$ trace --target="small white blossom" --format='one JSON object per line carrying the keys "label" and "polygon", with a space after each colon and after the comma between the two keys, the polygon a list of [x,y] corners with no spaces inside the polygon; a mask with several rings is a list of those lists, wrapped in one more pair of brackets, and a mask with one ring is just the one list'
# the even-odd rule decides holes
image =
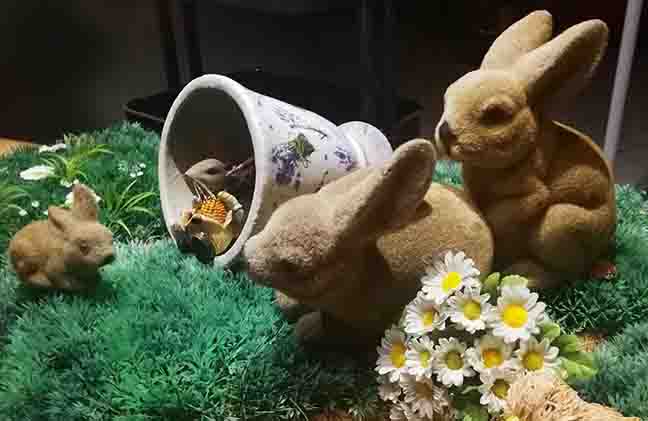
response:
{"label": "small white blossom", "polygon": [[59,143],[51,146],[45,145],[39,147],[38,151],[39,153],[50,152],[56,152],[67,148],[67,145],[64,143]]}
{"label": "small white blossom", "polygon": [[38,208],[40,205],[41,204],[37,201],[33,201],[32,200],[31,205],[34,208]]}
{"label": "small white blossom", "polygon": [[48,165],[37,165],[21,172],[20,175],[21,179],[32,181],[44,179],[55,175],[55,169]]}
{"label": "small white blossom", "polygon": [[539,333],[538,323],[543,318],[546,305],[541,302],[537,302],[539,297],[537,293],[531,293],[529,289],[523,286],[506,286],[502,288],[501,296],[498,299],[496,309],[490,313],[490,318],[489,323],[493,330],[494,335],[503,338],[506,343],[514,343],[519,339],[524,341],[528,341],[531,335]]}
{"label": "small white blossom", "polygon": [[474,261],[470,259],[462,252],[455,253],[447,252],[442,260],[440,259],[436,262],[433,267],[427,269],[427,273],[422,279],[423,286],[422,290],[428,300],[433,300],[439,305],[443,303],[456,291],[466,287],[474,287],[479,285],[478,277],[480,272],[475,266]]}

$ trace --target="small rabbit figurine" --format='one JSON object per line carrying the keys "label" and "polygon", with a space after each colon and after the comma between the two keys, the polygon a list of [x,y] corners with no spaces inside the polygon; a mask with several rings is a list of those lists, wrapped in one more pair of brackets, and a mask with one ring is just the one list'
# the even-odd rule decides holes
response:
{"label": "small rabbit figurine", "polygon": [[10,260],[20,280],[29,286],[41,288],[75,291],[87,289],[95,285],[98,278],[99,267],[114,261],[113,235],[107,228],[98,222],[98,207],[93,193],[83,184],[76,184],[73,188],[73,204],[71,210],[50,206],[48,210],[48,219],[32,222],[16,233],[9,245]]}
{"label": "small rabbit figurine", "polygon": [[547,112],[556,101],[564,101],[565,95],[576,92],[589,81],[607,46],[608,28],[601,20],[592,20],[573,26],[551,40],[553,21],[549,12],[537,11],[511,26],[494,42],[478,70],[469,73],[451,85],[446,92],[444,113],[436,129],[437,147],[451,159],[461,162],[466,190],[485,216],[495,238],[494,269],[527,276],[535,287],[558,286],[560,281],[586,275],[597,260],[609,250],[614,235],[616,222],[615,191],[612,171],[598,146],[583,134],[548,118]]}
{"label": "small rabbit figurine", "polygon": [[490,269],[494,245],[490,230],[480,214],[466,199],[461,191],[431,182],[436,160],[434,148],[429,141],[418,139],[402,144],[385,166],[360,169],[326,185],[317,193],[302,195],[285,202],[273,213],[264,229],[248,240],[243,251],[249,275],[253,280],[279,290],[277,301],[286,313],[292,313],[295,306],[314,310],[300,317],[295,333],[302,343],[312,344],[361,346],[375,343],[391,323],[395,323],[406,304],[416,296],[431,260],[450,250],[462,251],[472,258],[482,273],[487,273]]}

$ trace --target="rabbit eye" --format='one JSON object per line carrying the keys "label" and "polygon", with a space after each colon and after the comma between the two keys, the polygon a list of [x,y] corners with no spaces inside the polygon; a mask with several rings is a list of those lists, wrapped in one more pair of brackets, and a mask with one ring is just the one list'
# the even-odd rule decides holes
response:
{"label": "rabbit eye", "polygon": [[86,255],[89,253],[90,249],[89,245],[85,242],[81,242],[79,245],[79,249],[82,254]]}
{"label": "rabbit eye", "polygon": [[498,124],[506,121],[510,119],[513,115],[513,111],[508,107],[504,104],[488,104],[483,108],[481,117],[482,121],[488,124]]}

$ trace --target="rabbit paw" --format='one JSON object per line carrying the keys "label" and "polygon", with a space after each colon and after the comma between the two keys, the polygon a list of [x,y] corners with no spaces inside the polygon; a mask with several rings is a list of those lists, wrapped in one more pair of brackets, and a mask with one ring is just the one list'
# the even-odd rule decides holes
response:
{"label": "rabbit paw", "polygon": [[51,280],[45,275],[41,272],[36,272],[29,275],[24,278],[24,282],[27,286],[38,289],[49,289],[53,287]]}
{"label": "rabbit paw", "polygon": [[546,289],[560,286],[560,277],[555,273],[548,270],[541,265],[529,259],[524,259],[516,262],[503,271],[506,274],[513,274],[522,276],[528,279],[529,282],[528,287],[532,289]]}
{"label": "rabbit paw", "polygon": [[280,309],[284,316],[286,320],[290,322],[294,322],[298,321],[300,317],[313,311],[311,308],[277,290],[275,292],[275,302]]}
{"label": "rabbit paw", "polygon": [[175,222],[170,228],[172,232],[172,236],[176,243],[178,248],[181,252],[185,253],[190,251],[190,244],[191,242],[190,237],[186,230],[179,224]]}
{"label": "rabbit paw", "polygon": [[295,327],[295,335],[299,343],[306,345],[318,345],[326,343],[325,338],[325,334],[323,322],[323,316],[321,312],[311,312],[301,317]]}
{"label": "rabbit paw", "polygon": [[560,203],[550,207],[541,222],[530,237],[530,246],[532,254],[547,266],[571,276],[585,275],[591,268],[596,260],[608,250],[612,236],[606,227],[614,225],[607,221],[612,213],[605,213],[605,208],[593,210],[586,209],[572,204]]}

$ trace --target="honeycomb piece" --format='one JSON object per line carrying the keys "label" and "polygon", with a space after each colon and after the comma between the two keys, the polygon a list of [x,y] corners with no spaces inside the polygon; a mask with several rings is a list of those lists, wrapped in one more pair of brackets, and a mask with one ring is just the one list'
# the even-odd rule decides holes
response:
{"label": "honeycomb piece", "polygon": [[194,210],[195,213],[211,218],[217,221],[221,224],[225,223],[228,212],[228,210],[224,202],[217,198],[210,198],[206,200],[198,203]]}

